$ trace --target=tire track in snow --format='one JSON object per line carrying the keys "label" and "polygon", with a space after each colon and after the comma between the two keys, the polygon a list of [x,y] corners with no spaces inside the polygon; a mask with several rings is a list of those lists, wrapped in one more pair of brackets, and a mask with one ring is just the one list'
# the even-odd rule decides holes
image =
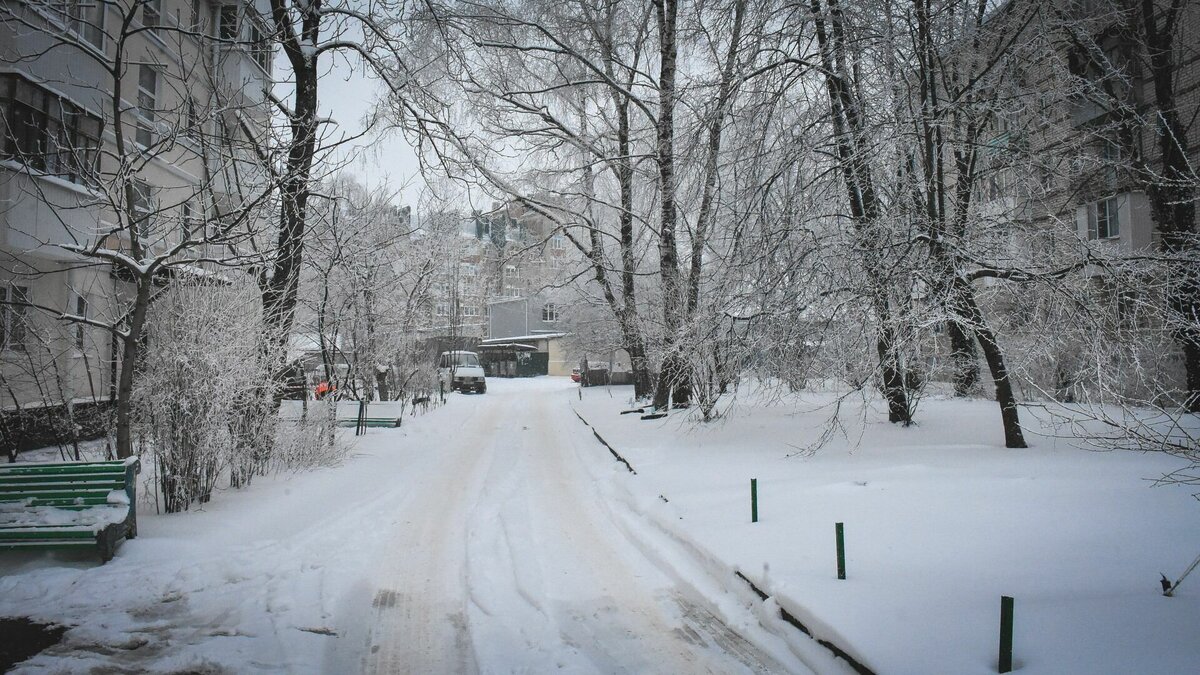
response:
{"label": "tire track in snow", "polygon": [[394,541],[370,588],[362,588],[357,603],[370,625],[361,635],[363,673],[538,673],[556,671],[572,673],[750,673],[788,670],[728,627],[687,589],[668,577],[631,542],[600,503],[601,496],[573,450],[575,438],[555,426],[561,414],[541,392],[493,393],[461,403],[479,410],[447,432],[437,462],[426,463],[413,498],[405,501],[391,535]]}
{"label": "tire track in snow", "polygon": [[482,670],[493,672],[680,672],[697,673],[778,672],[784,669],[720,623],[718,618],[682,598],[678,589],[627,542],[595,501],[600,496],[590,488],[591,479],[574,461],[570,439],[551,425],[555,417],[542,396],[530,408],[522,408],[509,427],[521,436],[498,444],[487,485],[473,516],[468,562],[473,603],[470,608],[471,633]]}
{"label": "tire track in snow", "polygon": [[370,621],[362,670],[366,673],[472,673],[477,671],[466,626],[465,563],[465,521],[490,463],[489,440],[501,427],[504,406],[485,405],[482,413],[472,414],[447,431],[442,446],[427,450],[439,455],[407,507],[384,560],[380,561],[378,582],[370,597]]}

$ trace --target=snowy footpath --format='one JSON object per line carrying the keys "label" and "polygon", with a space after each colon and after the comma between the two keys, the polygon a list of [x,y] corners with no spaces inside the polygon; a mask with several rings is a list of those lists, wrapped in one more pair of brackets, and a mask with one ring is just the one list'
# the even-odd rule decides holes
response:
{"label": "snowy footpath", "polygon": [[344,465],[298,475],[258,479],[248,490],[224,490],[199,511],[160,517],[141,505],[138,539],[124,543],[111,563],[99,565],[87,555],[22,553],[0,556],[0,616],[19,616],[71,626],[61,643],[18,665],[15,672],[306,673],[660,673],[849,672],[844,663],[778,619],[778,613],[733,580],[730,567],[642,515],[628,475],[571,411],[575,390],[566,379],[490,382],[486,396],[451,396],[447,405],[406,421],[402,429],[370,429]]}

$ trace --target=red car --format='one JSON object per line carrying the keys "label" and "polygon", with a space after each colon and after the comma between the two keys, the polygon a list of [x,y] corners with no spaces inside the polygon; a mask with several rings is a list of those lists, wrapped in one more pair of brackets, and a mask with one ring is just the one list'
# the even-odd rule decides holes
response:
{"label": "red car", "polygon": [[573,382],[579,383],[581,377],[579,369],[575,367],[572,371],[570,376]]}

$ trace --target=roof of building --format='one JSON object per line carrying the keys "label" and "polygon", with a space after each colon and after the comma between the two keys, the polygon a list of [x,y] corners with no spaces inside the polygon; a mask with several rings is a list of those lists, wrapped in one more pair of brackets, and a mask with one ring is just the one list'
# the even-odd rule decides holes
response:
{"label": "roof of building", "polygon": [[503,342],[499,343],[480,344],[479,349],[508,349],[532,351],[537,351],[535,346],[514,342]]}
{"label": "roof of building", "polygon": [[529,341],[543,339],[552,339],[564,337],[569,334],[565,332],[550,332],[546,333],[541,333],[518,336],[510,336],[486,339],[481,341],[480,345],[494,345],[505,342],[514,342]]}

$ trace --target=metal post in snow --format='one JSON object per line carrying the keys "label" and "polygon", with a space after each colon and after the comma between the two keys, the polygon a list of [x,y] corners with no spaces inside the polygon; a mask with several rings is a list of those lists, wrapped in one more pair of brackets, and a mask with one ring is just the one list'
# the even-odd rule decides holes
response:
{"label": "metal post in snow", "polygon": [[751,493],[751,507],[752,523],[758,522],[757,485],[757,478],[752,478],[750,483]]}
{"label": "metal post in snow", "polygon": [[845,581],[846,577],[845,551],[844,542],[844,527],[843,523],[839,522],[835,524],[837,568],[837,578]]}
{"label": "metal post in snow", "polygon": [[1014,612],[1014,598],[1007,596],[1002,596],[1001,601],[1000,638],[998,664],[998,673],[1008,673],[1012,671],[1013,636]]}

